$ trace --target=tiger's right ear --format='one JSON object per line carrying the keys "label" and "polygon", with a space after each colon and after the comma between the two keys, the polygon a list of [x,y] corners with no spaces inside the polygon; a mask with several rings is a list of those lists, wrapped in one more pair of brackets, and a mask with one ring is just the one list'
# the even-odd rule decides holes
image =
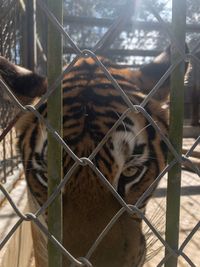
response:
{"label": "tiger's right ear", "polygon": [[[167,49],[157,56],[154,60],[154,61],[148,64],[141,67],[138,71],[138,73],[139,87],[144,94],[148,94],[165,73],[167,71],[171,64],[171,46],[168,46]],[[166,100],[167,96],[169,95],[170,87],[170,77],[168,77],[158,90],[153,97],[154,98],[162,101]],[[188,63],[185,63],[185,71],[186,73],[188,67]],[[186,53],[188,52],[188,48],[186,44]]]}
{"label": "tiger's right ear", "polygon": [[16,96],[23,105],[31,103],[36,97],[41,97],[47,90],[47,80],[46,78],[35,73],[27,69],[14,64],[10,62],[6,59],[4,57],[0,57],[0,78],[2,78]]}

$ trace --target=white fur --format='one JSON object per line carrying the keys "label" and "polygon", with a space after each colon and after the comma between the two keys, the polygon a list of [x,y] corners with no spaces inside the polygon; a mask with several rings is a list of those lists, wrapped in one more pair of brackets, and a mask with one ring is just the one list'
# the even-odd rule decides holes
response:
{"label": "white fur", "polygon": [[126,159],[124,151],[126,149],[124,146],[124,142],[126,142],[128,144],[130,152],[133,149],[134,145],[134,136],[132,132],[127,132],[121,131],[119,132],[115,132],[112,137],[113,145],[114,149],[112,151],[113,156],[118,167],[118,171],[115,176],[115,178],[113,182],[113,186],[117,191],[118,181],[120,176],[123,169],[124,165]]}
{"label": "white fur", "polygon": [[24,75],[32,73],[33,72],[29,70],[20,66],[15,65],[16,69],[18,73]]}
{"label": "white fur", "polygon": [[[127,161],[128,157],[132,156],[131,154],[133,150],[137,139],[137,145],[139,144],[143,144],[145,143],[144,136],[142,133],[145,128],[143,129],[142,130],[137,122],[134,122],[134,126],[131,129],[131,131],[121,131],[113,133],[112,137],[113,145],[114,149],[111,151],[116,163],[117,163],[118,169],[113,182],[113,186],[117,191],[119,177],[126,166],[125,163]],[[132,166],[141,166],[148,156],[147,146],[143,154],[144,155],[136,155],[135,159],[131,163]],[[144,168],[138,177],[133,182],[129,183],[125,186],[125,192],[127,193],[131,187],[133,185],[138,182],[143,176],[146,171],[146,170],[145,166]],[[126,145],[126,147],[124,147],[124,142]]]}

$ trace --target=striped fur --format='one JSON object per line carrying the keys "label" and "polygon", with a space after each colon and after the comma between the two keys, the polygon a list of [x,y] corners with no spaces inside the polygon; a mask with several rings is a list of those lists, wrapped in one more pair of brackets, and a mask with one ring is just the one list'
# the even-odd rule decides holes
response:
{"label": "striped fur", "polygon": [[[114,124],[127,108],[127,104],[92,58],[79,60],[69,73],[63,79],[63,138],[72,151],[79,157],[88,157]],[[165,166],[166,154],[166,147],[160,136],[143,115],[132,110],[117,128],[94,158],[93,162],[119,194],[128,203],[133,205],[151,184]],[[102,183],[95,173],[87,166],[80,166],[73,174],[63,191],[63,223],[64,227],[63,236],[63,246],[76,257],[84,257],[100,233],[121,207],[119,203]],[[22,116],[16,126],[19,137],[18,146],[21,153],[33,211],[43,204],[47,198],[47,186],[48,182],[47,171],[47,134],[45,126],[33,114],[29,113]],[[94,267],[142,267],[145,258],[146,248],[145,240],[141,228],[141,220],[136,214],[131,217],[125,212],[108,233],[90,259]],[[138,70],[132,70],[121,68],[105,59],[100,59],[133,103],[141,103],[150,90],[171,64],[169,63],[169,50],[161,55],[158,60]],[[0,58],[0,75],[15,93],[23,104],[27,104],[36,97],[40,97],[46,89],[46,83],[45,79],[35,74],[26,71],[8,62],[4,58]],[[167,92],[169,85],[167,80],[159,92],[159,97],[152,98],[148,103],[145,108],[148,113],[156,122],[164,134],[167,134],[168,115],[167,110],[163,108],[163,101],[166,101]],[[33,225],[33,233],[36,261],[36,267],[47,267],[46,246],[46,238]],[[66,174],[74,162],[68,154],[64,152],[63,162],[64,168],[62,173]],[[39,109],[40,113],[46,118],[46,102]],[[144,211],[148,199],[145,199],[140,208]],[[65,257],[63,266],[70,266],[69,262]],[[29,87],[29,79],[33,80]]]}

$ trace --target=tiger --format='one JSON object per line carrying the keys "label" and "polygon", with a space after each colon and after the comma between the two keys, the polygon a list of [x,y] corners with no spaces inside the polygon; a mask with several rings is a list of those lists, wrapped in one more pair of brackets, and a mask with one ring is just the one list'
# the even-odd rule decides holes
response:
{"label": "tiger", "polygon": [[[104,137],[126,110],[131,108],[120,124],[116,126],[92,160],[92,162],[110,185],[127,204],[134,205],[154,181],[159,174],[166,166],[167,147],[162,137],[142,113],[129,107],[120,92],[106,76],[94,58],[88,56],[79,59],[69,72],[64,77],[62,82],[63,94],[63,140],[79,159],[88,158]],[[88,164],[78,166],[62,190],[63,216],[63,246],[76,258],[84,257],[100,234],[110,221],[122,207],[109,188],[102,183],[97,174]],[[18,136],[18,148],[21,154],[28,191],[31,212],[37,211],[47,200],[48,177],[47,172],[47,130],[44,122],[40,120],[31,112],[26,112],[20,117],[15,126]],[[96,267],[140,267],[144,265],[146,254],[146,242],[142,227],[142,217],[136,212],[130,215],[126,210],[112,227],[88,260]],[[136,69],[121,66],[103,57],[97,57],[121,88],[133,105],[139,106],[146,98],[148,94],[170,66],[170,46],[151,62]],[[0,56],[0,77],[15,95],[22,105],[32,105],[39,100],[46,91],[48,86],[46,77],[40,75],[23,67],[14,64]],[[168,132],[168,99],[170,84],[168,77],[156,93],[147,102],[144,109],[156,123],[165,136]],[[47,244],[47,237],[32,222],[32,232],[36,267],[48,267]],[[67,173],[75,162],[65,150],[63,156],[63,176]],[[47,103],[43,102],[38,109],[42,117],[47,119]],[[144,199],[139,208],[144,215],[146,205],[153,192]],[[71,262],[67,257],[63,257],[63,267],[71,266]],[[45,226],[48,220],[44,215],[41,220]],[[156,183],[152,191],[157,187]]]}

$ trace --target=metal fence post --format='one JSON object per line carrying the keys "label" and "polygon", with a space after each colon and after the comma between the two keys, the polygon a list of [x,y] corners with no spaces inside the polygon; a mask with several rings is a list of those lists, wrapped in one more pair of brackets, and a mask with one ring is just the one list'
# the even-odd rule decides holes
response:
{"label": "metal fence post", "polygon": [[21,5],[23,14],[23,19],[24,23],[22,23],[22,29],[23,33],[22,40],[22,60],[23,65],[29,69],[34,70],[35,70],[36,64],[37,53],[36,52],[36,4],[35,0],[27,0],[23,2],[23,6],[21,1]]}
{"label": "metal fence post", "polygon": [[[50,86],[55,80],[62,72],[62,36],[60,32],[49,21],[48,28],[48,42],[47,46],[48,54],[47,66],[48,80]],[[62,147],[53,136],[49,132],[48,137],[48,195],[50,196],[60,182],[62,178]],[[53,127],[61,137],[62,135],[62,89],[61,84],[53,93],[48,99],[47,109],[48,115],[48,119]],[[59,195],[49,207],[48,210],[48,227],[49,231],[58,241],[62,243],[62,198],[60,193]],[[61,251],[56,248],[55,245],[50,242],[48,244],[48,257],[49,267],[62,267],[62,258]],[[62,0],[55,1],[53,0],[48,0],[47,2],[49,10],[55,15],[58,21],[62,23]]]}
{"label": "metal fence post", "polygon": [[[171,82],[170,105],[170,121],[169,138],[177,152],[181,158],[182,150],[183,124],[184,108],[184,74],[185,64],[183,60],[177,67],[174,71],[171,76]],[[179,223],[180,207],[181,173],[181,166],[178,162],[168,173],[167,198],[166,228],[166,240],[173,250],[177,251],[179,244]],[[185,40],[186,18],[186,0],[172,0],[172,26],[174,34],[180,47],[184,48]],[[177,267],[178,258],[171,255],[165,262],[165,267]],[[177,48],[173,46],[171,50],[172,54],[171,58],[173,63],[180,57],[180,53]],[[170,163],[174,158],[174,157],[170,152],[168,159]],[[169,253],[166,249],[166,255],[168,258],[167,254]]]}

